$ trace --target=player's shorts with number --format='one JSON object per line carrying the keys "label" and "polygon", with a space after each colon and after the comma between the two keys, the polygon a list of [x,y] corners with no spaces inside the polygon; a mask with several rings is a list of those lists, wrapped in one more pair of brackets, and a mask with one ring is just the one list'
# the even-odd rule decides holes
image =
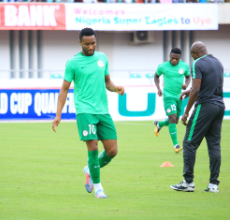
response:
{"label": "player's shorts with number", "polygon": [[177,118],[179,118],[181,114],[182,108],[182,100],[178,99],[180,98],[172,97],[165,97],[164,100],[164,105],[165,111],[167,116],[174,114],[177,114]]}
{"label": "player's shorts with number", "polygon": [[115,126],[110,114],[99,114],[79,113],[81,114],[77,114],[77,123],[79,135],[81,140],[85,141],[90,140],[117,140],[117,135]]}

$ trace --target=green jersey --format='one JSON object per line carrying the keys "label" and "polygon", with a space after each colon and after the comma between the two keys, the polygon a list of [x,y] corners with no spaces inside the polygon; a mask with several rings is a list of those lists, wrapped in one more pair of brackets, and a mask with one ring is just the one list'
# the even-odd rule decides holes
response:
{"label": "green jersey", "polygon": [[108,65],[108,60],[105,54],[100,52],[96,52],[91,56],[85,56],[80,52],[67,61],[66,66],[64,80],[70,82],[74,81],[74,100],[77,114],[81,113],[100,114],[108,114],[108,103],[105,82],[105,76],[109,74]]}
{"label": "green jersey", "polygon": [[175,66],[173,66],[170,62],[170,61],[165,62],[159,65],[156,72],[158,76],[162,75],[163,73],[164,80],[164,84],[163,97],[174,97],[179,98],[182,89],[182,85],[184,81],[184,76],[189,76],[190,74],[189,65],[183,61],[180,60],[178,64]]}

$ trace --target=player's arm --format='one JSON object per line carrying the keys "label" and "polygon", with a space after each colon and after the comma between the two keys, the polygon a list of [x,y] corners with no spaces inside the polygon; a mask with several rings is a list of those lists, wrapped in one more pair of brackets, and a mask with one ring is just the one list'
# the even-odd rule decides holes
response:
{"label": "player's arm", "polygon": [[185,90],[189,85],[191,81],[191,76],[189,75],[184,77],[187,78],[185,80],[185,84],[182,85],[182,88]]}
{"label": "player's arm", "polygon": [[189,116],[189,112],[193,105],[197,99],[199,95],[200,89],[202,78],[201,68],[200,65],[196,62],[194,62],[193,67],[193,82],[192,87],[189,94],[189,98],[184,114],[181,119],[183,124],[186,125],[187,125],[186,121]]}
{"label": "player's arm", "polygon": [[60,91],[59,94],[58,98],[57,109],[56,116],[52,124],[52,128],[55,133],[56,131],[55,127],[56,128],[57,127],[61,120],[61,116],[62,110],[66,100],[69,88],[71,84],[71,82],[69,82],[65,80],[64,80]]}
{"label": "player's arm", "polygon": [[200,87],[201,83],[201,79],[193,79],[193,86],[191,90],[190,91],[189,98],[186,109],[182,118],[182,120],[181,118],[183,124],[187,125],[186,120],[187,122],[187,117],[189,116],[189,112],[193,105],[197,99],[199,95]]}
{"label": "player's arm", "polygon": [[111,91],[112,92],[116,92],[121,95],[124,95],[125,89],[124,91],[124,87],[120,86],[117,86],[111,81],[110,76],[109,74],[105,76],[105,81],[107,90]]}
{"label": "player's arm", "polygon": [[191,89],[183,92],[181,93],[183,94],[181,94],[179,99],[183,100],[184,99],[185,99],[190,95]]}
{"label": "player's arm", "polygon": [[160,78],[159,80],[160,77],[157,73],[157,71],[154,76],[154,81],[156,86],[158,90],[158,95],[161,96],[162,96],[162,90],[160,88]]}

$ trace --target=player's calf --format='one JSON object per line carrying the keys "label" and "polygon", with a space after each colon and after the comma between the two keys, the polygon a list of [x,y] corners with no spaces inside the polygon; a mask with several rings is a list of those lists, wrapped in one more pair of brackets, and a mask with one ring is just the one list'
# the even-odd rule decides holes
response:
{"label": "player's calf", "polygon": [[102,151],[99,156],[99,160],[100,168],[101,168],[109,164],[111,161],[113,157],[108,156],[105,151]]}

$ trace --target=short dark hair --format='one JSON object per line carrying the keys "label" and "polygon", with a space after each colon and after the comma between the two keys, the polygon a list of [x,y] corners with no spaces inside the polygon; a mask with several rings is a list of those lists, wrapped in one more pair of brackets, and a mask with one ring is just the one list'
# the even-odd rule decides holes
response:
{"label": "short dark hair", "polygon": [[83,36],[90,36],[94,35],[96,38],[96,34],[94,30],[90,28],[85,28],[81,30],[79,35],[79,39],[82,40]]}
{"label": "short dark hair", "polygon": [[171,54],[172,53],[176,54],[180,54],[181,56],[181,50],[178,48],[173,48],[170,53]]}

